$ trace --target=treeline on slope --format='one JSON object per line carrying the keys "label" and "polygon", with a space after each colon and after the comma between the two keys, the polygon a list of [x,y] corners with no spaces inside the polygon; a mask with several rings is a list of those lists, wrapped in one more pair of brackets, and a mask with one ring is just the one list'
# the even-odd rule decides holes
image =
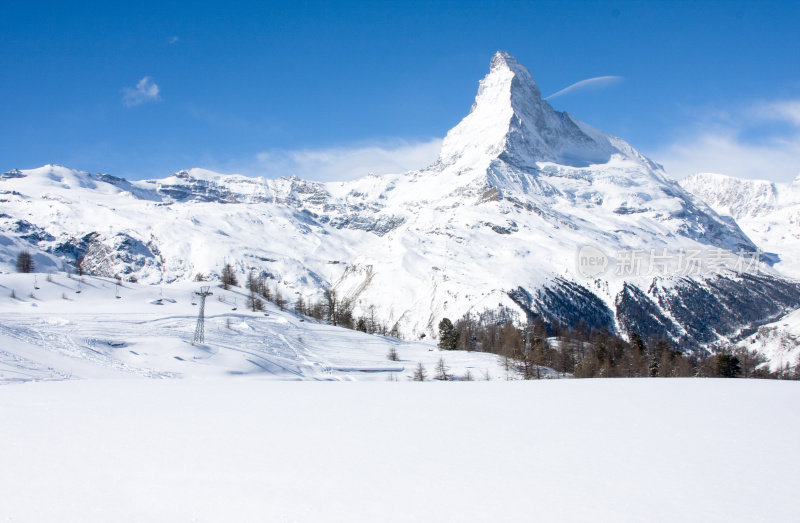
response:
{"label": "treeline on slope", "polygon": [[[562,376],[571,375],[577,378],[610,377],[743,377],[747,378],[800,379],[800,356],[793,366],[788,363],[775,371],[770,371],[766,357],[757,351],[739,347],[732,347],[712,354],[695,351],[681,352],[671,340],[663,338],[649,338],[646,343],[636,332],[629,333],[629,341],[607,330],[590,329],[581,319],[577,325],[567,326],[557,322],[547,325],[538,317],[521,329],[518,313],[506,307],[474,315],[469,313],[454,323],[446,317],[439,324],[439,347],[444,350],[480,351],[499,355],[509,376],[513,374],[523,379],[535,379],[550,376],[543,369],[552,369]],[[291,305],[296,313],[338,326],[369,333],[400,337],[396,323],[392,328],[375,320],[375,307],[370,305],[367,316],[354,317],[352,302],[339,298],[333,289],[326,289],[321,300],[306,302],[300,295],[292,305],[276,285],[271,290],[267,282],[269,275],[250,270],[245,284],[248,291],[247,307],[254,311],[263,310],[265,300],[274,303],[283,311]],[[239,284],[232,264],[226,264],[221,273],[221,284],[226,290]],[[24,273],[34,271],[33,256],[24,249],[17,258],[17,271]],[[84,274],[80,258],[76,263],[77,274]],[[194,281],[204,281],[205,277],[198,272]]]}
{"label": "treeline on slope", "polygon": [[[272,302],[282,310],[291,309],[297,313],[321,321],[325,321],[333,325],[368,333],[400,337],[397,325],[390,327],[376,320],[374,306],[367,307],[367,315],[356,317],[353,312],[353,303],[349,300],[340,298],[334,289],[326,289],[321,299],[305,301],[301,295],[292,303],[280,290],[277,284],[271,288],[268,282],[270,278],[268,274],[263,272],[257,274],[253,269],[247,275],[245,287],[248,291],[246,306],[253,311],[259,311],[264,309],[265,301]],[[221,271],[220,280],[223,288],[228,289],[239,284],[234,268],[230,264],[226,264]],[[201,281],[205,279],[202,274],[197,274],[194,281]]]}
{"label": "treeline on slope", "polygon": [[445,317],[439,324],[439,347],[444,350],[480,351],[497,354],[508,375],[525,379],[534,379],[552,376],[546,370],[553,369],[561,376],[571,375],[577,378],[622,377],[733,377],[787,379],[800,379],[800,357],[793,367],[788,365],[776,371],[770,371],[765,356],[757,351],[738,347],[722,350],[712,354],[698,351],[682,352],[668,339],[652,338],[645,341],[636,333],[629,333],[629,341],[606,330],[589,329],[582,321],[571,327],[556,323],[547,326],[539,317],[521,329],[516,327],[520,320],[515,312],[505,307],[475,315],[469,313],[454,323]]}

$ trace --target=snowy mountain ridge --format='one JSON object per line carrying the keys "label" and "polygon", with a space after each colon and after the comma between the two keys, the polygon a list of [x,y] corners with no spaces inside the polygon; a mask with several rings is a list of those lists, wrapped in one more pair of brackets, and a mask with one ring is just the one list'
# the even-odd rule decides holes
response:
{"label": "snowy mountain ridge", "polygon": [[[354,305],[356,315],[370,310],[405,336],[435,335],[439,319],[504,307],[518,311],[523,319],[538,317],[571,325],[582,321],[590,327],[668,337],[690,346],[719,342],[777,317],[800,304],[799,287],[768,268],[756,276],[709,269],[697,274],[616,272],[615,268],[627,252],[665,250],[676,253],[692,250],[755,251],[755,246],[732,220],[724,218],[667,177],[662,168],[625,143],[555,110],[543,99],[530,73],[507,53],[496,53],[469,114],[446,135],[438,161],[424,170],[337,182],[320,183],[293,178],[268,179],[219,174],[201,169],[181,171],[161,180],[130,181],[107,175],[93,175],[55,166],[6,173],[0,177],[0,262],[9,270],[19,249],[31,248],[42,271],[82,257],[89,271],[100,276],[121,276],[151,283],[189,280],[197,273],[217,275],[224,263],[232,263],[241,275],[253,270],[266,275],[289,296],[313,297],[330,287]],[[587,278],[575,264],[582,246],[588,245],[605,255],[608,271]],[[717,320],[704,322],[703,313]]]}
{"label": "snowy mountain ridge", "polygon": [[680,181],[682,187],[707,203],[721,215],[732,217],[762,251],[777,254],[776,268],[790,276],[800,279],[800,175],[792,183],[779,183],[762,180],[742,179],[720,174],[708,173],[696,173]]}

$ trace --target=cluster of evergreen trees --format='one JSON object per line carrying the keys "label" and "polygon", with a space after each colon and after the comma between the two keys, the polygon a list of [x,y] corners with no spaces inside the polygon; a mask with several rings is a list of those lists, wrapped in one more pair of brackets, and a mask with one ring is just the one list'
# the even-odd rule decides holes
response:
{"label": "cluster of evergreen trees", "polygon": [[[772,372],[764,365],[766,358],[756,351],[736,348],[715,353],[682,352],[668,339],[650,339],[645,342],[635,333],[630,333],[628,340],[606,330],[592,330],[583,323],[570,327],[557,323],[546,325],[539,317],[521,329],[518,312],[502,307],[476,315],[468,314],[455,322],[443,317],[439,324],[439,349],[444,350],[482,351],[497,354],[509,374],[524,379],[552,378],[552,369],[562,376],[571,375],[577,378],[610,377],[728,377],[800,379],[800,363]],[[246,287],[249,291],[247,307],[254,311],[262,310],[266,301],[274,302],[282,311],[291,306],[296,313],[335,325],[368,333],[399,337],[396,324],[392,329],[375,320],[375,308],[371,306],[365,316],[354,316],[352,302],[339,297],[334,289],[327,289],[320,300],[306,301],[301,296],[291,305],[276,285],[270,288],[267,274],[251,272],[247,276]],[[228,264],[223,269],[221,277],[223,287],[238,286],[234,268]]]}
{"label": "cluster of evergreen trees", "polygon": [[772,373],[765,364],[766,358],[758,352],[737,347],[712,354],[703,352],[682,352],[668,339],[651,339],[646,342],[635,333],[631,333],[628,341],[611,332],[588,329],[583,323],[570,328],[559,324],[547,325],[538,317],[524,328],[517,328],[518,318],[512,310],[502,308],[477,315],[467,314],[454,324],[446,318],[440,322],[440,348],[482,351],[497,354],[508,371],[523,379],[544,378],[546,368],[554,369],[560,375],[570,374],[577,378],[610,377],[730,377],[800,379],[800,359],[794,367],[789,366]]}

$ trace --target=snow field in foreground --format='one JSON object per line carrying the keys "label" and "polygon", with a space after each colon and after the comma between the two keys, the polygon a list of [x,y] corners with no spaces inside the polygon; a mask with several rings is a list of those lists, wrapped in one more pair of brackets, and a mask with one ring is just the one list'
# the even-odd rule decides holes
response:
{"label": "snow field in foreground", "polygon": [[641,521],[788,521],[796,518],[796,495],[800,486],[797,451],[800,422],[797,412],[800,388],[795,382],[690,379],[550,380],[531,382],[415,383],[300,383],[231,378],[223,380],[95,380],[30,383],[0,387],[0,513],[6,521]]}

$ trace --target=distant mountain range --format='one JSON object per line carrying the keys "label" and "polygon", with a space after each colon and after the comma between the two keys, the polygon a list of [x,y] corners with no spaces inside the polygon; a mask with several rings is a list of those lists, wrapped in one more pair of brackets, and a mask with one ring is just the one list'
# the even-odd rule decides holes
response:
{"label": "distant mountain range", "polygon": [[778,183],[760,180],[746,180],[718,174],[700,173],[685,178],[680,183],[685,189],[705,201],[722,216],[731,216],[755,244],[765,251],[775,254],[777,258],[775,267],[783,273],[796,278],[800,278],[800,176],[790,183]]}

